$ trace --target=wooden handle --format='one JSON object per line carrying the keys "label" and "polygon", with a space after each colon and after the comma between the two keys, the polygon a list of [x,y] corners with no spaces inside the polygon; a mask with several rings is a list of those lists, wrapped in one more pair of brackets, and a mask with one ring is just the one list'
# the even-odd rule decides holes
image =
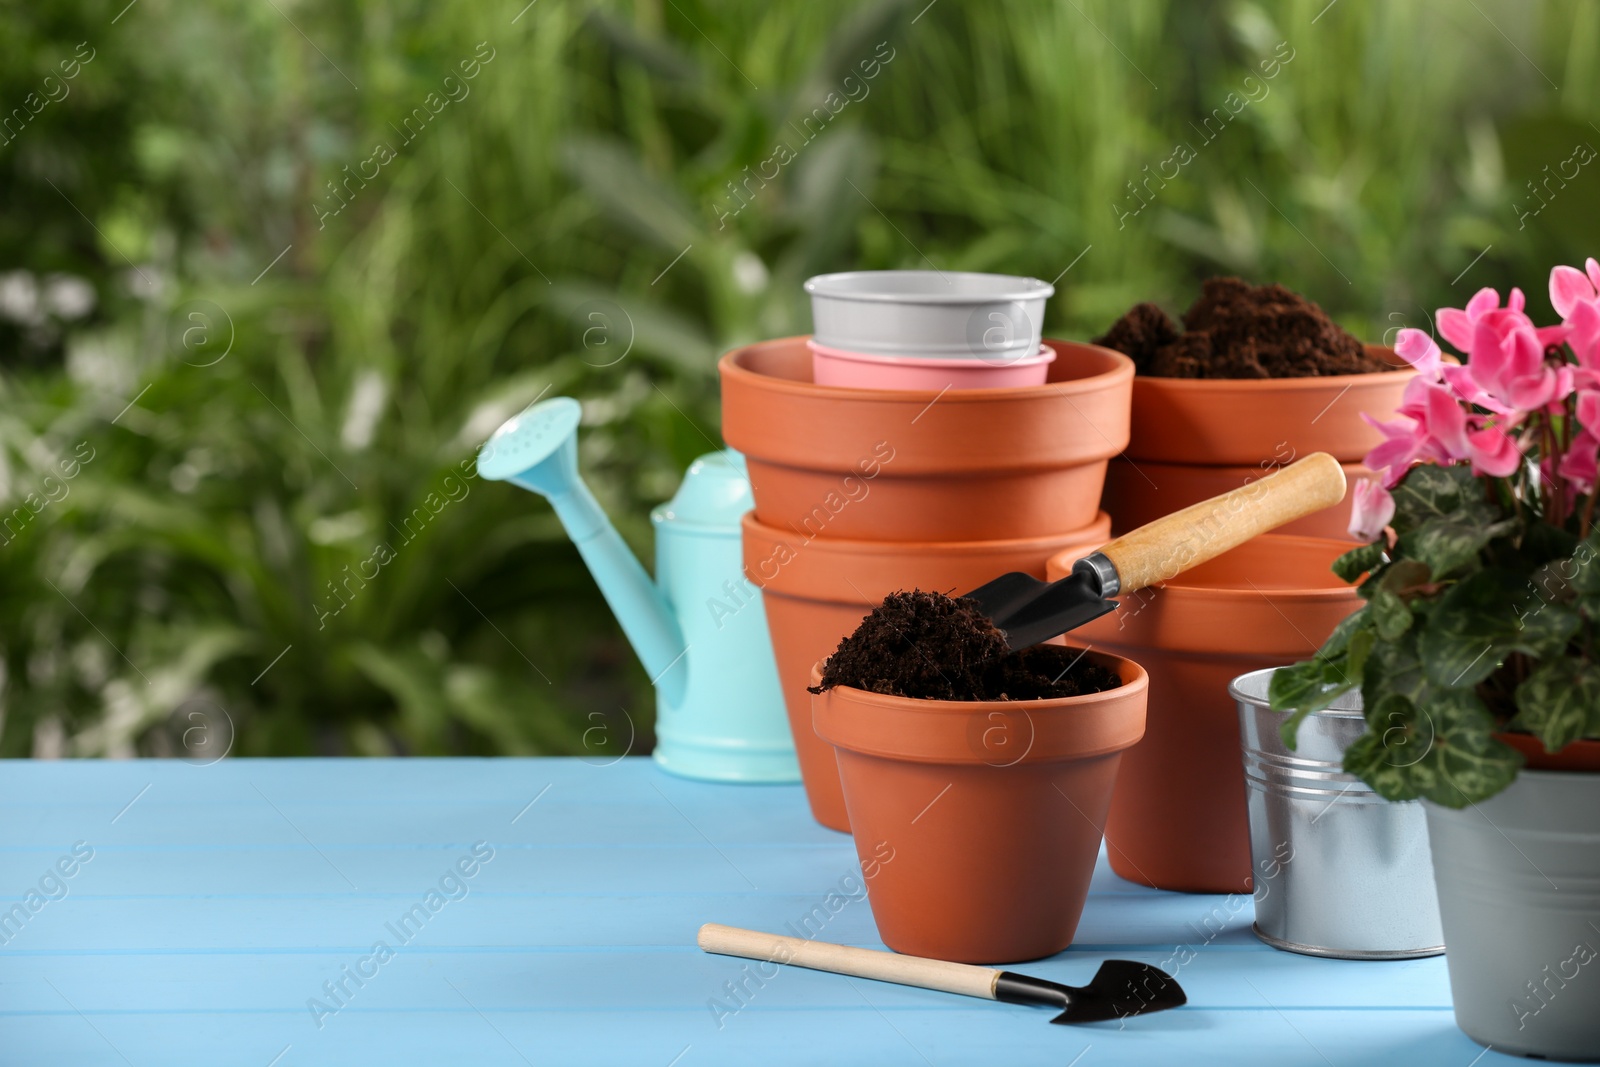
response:
{"label": "wooden handle", "polygon": [[1106,544],[1100,551],[1115,566],[1119,579],[1119,593],[1133,592],[1166,580],[1285,523],[1342,502],[1346,491],[1346,478],[1340,463],[1327,453],[1314,453],[1263,478],[1156,520]]}
{"label": "wooden handle", "polygon": [[813,941],[708,923],[700,928],[696,942],[706,952],[804,967],[822,971],[931,989],[986,999],[995,999],[995,984],[1000,972],[989,968]]}

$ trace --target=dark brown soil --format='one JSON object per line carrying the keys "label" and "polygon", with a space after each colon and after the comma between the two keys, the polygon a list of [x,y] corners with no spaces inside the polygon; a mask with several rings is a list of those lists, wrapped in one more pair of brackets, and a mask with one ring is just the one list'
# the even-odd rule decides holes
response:
{"label": "dark brown soil", "polygon": [[970,600],[916,590],[892,594],[866,617],[854,633],[844,639],[824,666],[822,684],[809,690],[815,694],[838,685],[903,697],[960,701],[1048,699],[1094,693],[1118,687],[1123,683],[1117,673],[1081,657],[1080,650],[1046,644],[1014,653],[1008,652],[1003,634]]}
{"label": "dark brown soil", "polygon": [[1367,373],[1394,369],[1391,365],[1368,354],[1360,341],[1338,326],[1316,304],[1278,284],[1255,287],[1237,277],[1208,278],[1199,297],[1183,316],[1182,331],[1157,305],[1146,303],[1135,306],[1093,343],[1118,350],[1132,358],[1140,375],[1158,377],[1232,379],[1286,378]]}

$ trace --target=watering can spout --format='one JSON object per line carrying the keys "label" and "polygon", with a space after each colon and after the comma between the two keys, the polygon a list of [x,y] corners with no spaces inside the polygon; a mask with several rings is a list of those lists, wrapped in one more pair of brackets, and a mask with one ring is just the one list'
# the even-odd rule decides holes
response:
{"label": "watering can spout", "polygon": [[504,423],[481,449],[477,463],[478,473],[487,479],[508,481],[546,497],[582,557],[652,681],[672,705],[680,698],[687,681],[686,645],[679,626],[665,599],[608,519],[579,474],[576,459],[576,435],[582,407],[576,400],[559,396],[536,404]]}

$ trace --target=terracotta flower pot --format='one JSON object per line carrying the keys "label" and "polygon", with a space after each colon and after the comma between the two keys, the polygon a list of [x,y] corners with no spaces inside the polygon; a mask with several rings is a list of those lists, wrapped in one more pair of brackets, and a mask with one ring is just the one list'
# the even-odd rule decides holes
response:
{"label": "terracotta flower pot", "polygon": [[1063,699],[1011,702],[946,702],[893,697],[840,687],[812,698],[816,731],[835,747],[858,854],[874,873],[867,883],[870,905],[884,944],[902,953],[966,962],[997,963],[1045,957],[1067,948],[1074,936],[1099,849],[1104,821],[1122,753],[1143,733],[1147,677],[1139,664],[1093,651],[1087,655],[1119,673],[1125,684],[1112,691]]}
{"label": "terracotta flower pot", "polygon": [[1102,513],[1085,529],[1043,538],[971,542],[904,543],[807,538],[760,523],[751,512],[743,520],[744,567],[748,579],[762,588],[762,599],[805,788],[815,819],[826,827],[846,832],[850,829],[832,748],[816,736],[812,726],[810,695],[806,691],[812,665],[828,655],[888,593],[913,587],[959,594],[1011,570],[1044,577],[1046,560],[1066,546],[1091,541],[1097,545],[1109,538],[1110,519]]}
{"label": "terracotta flower pot", "polygon": [[968,541],[1049,536],[1091,524],[1097,514],[1107,460],[1127,446],[1132,363],[1119,353],[1077,342],[1046,341],[1057,353],[1044,386],[937,391],[882,391],[815,385],[805,336],[750,345],[728,353],[720,361],[724,439],[745,455],[758,517],[762,522],[803,536],[888,541]]}
{"label": "terracotta flower pot", "polygon": [[[1145,739],[1125,756],[1105,833],[1111,868],[1122,878],[1163,889],[1196,892],[1240,892],[1252,889],[1246,794],[1239,753],[1236,709],[1228,688],[1231,679],[1247,672],[1310,657],[1339,621],[1360,605],[1355,589],[1330,572],[1331,562],[1350,547],[1347,542],[1269,535],[1257,538],[1154,589],[1122,598],[1118,610],[1071,632],[1071,642],[1129,657],[1144,665],[1150,676],[1149,719]],[[1049,562],[1050,578],[1064,576],[1074,561],[1096,546],[1085,545],[1064,551]]]}
{"label": "terracotta flower pot", "polygon": [[[1113,459],[1108,466],[1102,506],[1112,517],[1117,532],[1134,529],[1170,513],[1254,481],[1296,457],[1285,451],[1280,463],[1251,466],[1195,465]],[[1357,479],[1375,479],[1375,473],[1359,463],[1342,463],[1350,489],[1342,505],[1318,511],[1279,528],[1275,533],[1353,541],[1348,532],[1350,514],[1349,493]]]}
{"label": "terracotta flower pot", "polygon": [[1391,349],[1368,345],[1368,351],[1403,369],[1368,374],[1280,379],[1182,379],[1138,376],[1132,386],[1132,430],[1126,457],[1138,462],[1254,467],[1263,462],[1282,462],[1284,456],[1326,451],[1342,462],[1358,462],[1383,437],[1359,417],[1364,411],[1379,419],[1388,419],[1400,403],[1402,391],[1415,375]]}

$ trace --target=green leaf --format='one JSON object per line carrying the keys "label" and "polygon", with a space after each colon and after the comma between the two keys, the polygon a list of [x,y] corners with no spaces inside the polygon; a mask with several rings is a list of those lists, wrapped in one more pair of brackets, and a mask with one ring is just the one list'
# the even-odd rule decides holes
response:
{"label": "green leaf", "polygon": [[1403,535],[1397,543],[1397,550],[1404,555],[1428,565],[1433,577],[1440,579],[1473,569],[1472,565],[1477,564],[1483,548],[1496,538],[1514,530],[1518,524],[1515,518],[1485,525],[1471,517],[1457,520],[1434,519]]}
{"label": "green leaf", "polygon": [[1397,594],[1386,589],[1380,589],[1373,597],[1371,603],[1372,616],[1377,634],[1386,640],[1396,640],[1412,626],[1412,614],[1407,604]]}
{"label": "green leaf", "polygon": [[1415,762],[1417,752],[1432,743],[1431,724],[1420,717],[1414,704],[1401,694],[1390,694],[1366,711],[1368,730],[1345,750],[1344,765],[1346,772],[1359,777],[1388,800],[1409,800],[1418,795],[1404,769]]}
{"label": "green leaf", "polygon": [[1592,619],[1600,619],[1600,525],[1596,525],[1587,538],[1579,544],[1571,560],[1562,572],[1578,595],[1579,602]]}
{"label": "green leaf", "polygon": [[1288,711],[1297,709],[1315,700],[1321,694],[1321,663],[1317,660],[1308,660],[1276,670],[1269,683],[1268,698],[1270,706],[1275,710]]}
{"label": "green leaf", "polygon": [[1347,652],[1345,669],[1352,684],[1358,684],[1363,675],[1366,662],[1377,641],[1377,634],[1371,629],[1363,628],[1355,631],[1350,638]]}
{"label": "green leaf", "polygon": [[1402,537],[1432,520],[1477,520],[1486,525],[1500,518],[1498,510],[1485,501],[1481,485],[1467,467],[1455,466],[1446,467],[1428,464],[1414,467],[1392,491],[1396,512],[1391,524]]}
{"label": "green leaf", "polygon": [[1582,623],[1580,614],[1571,606],[1530,597],[1518,602],[1517,607],[1520,612],[1519,630],[1514,642],[1514,648],[1539,658],[1562,657]]}
{"label": "green leaf", "polygon": [[1423,797],[1453,809],[1488,798],[1506,787],[1515,776],[1523,761],[1516,751],[1493,737],[1493,717],[1474,693],[1466,690],[1433,691],[1421,705],[1398,694],[1390,694],[1367,712],[1368,731],[1346,750],[1345,770],[1360,777],[1388,800],[1403,800]]}
{"label": "green leaf", "polygon": [[1526,582],[1504,571],[1483,571],[1455,585],[1444,594],[1423,631],[1418,646],[1430,683],[1445,687],[1470,687],[1487,678],[1514,647],[1519,630],[1514,604],[1526,591]]}
{"label": "green leaf", "polygon": [[1386,544],[1380,541],[1375,543],[1358,547],[1340,556],[1332,565],[1333,573],[1348,583],[1355,583],[1362,575],[1371,571],[1385,560]]}
{"label": "green leaf", "polygon": [[1547,752],[1557,752],[1572,742],[1591,734],[1600,734],[1600,669],[1593,664],[1573,657],[1562,657],[1547,661],[1517,687],[1515,695],[1518,714],[1511,724],[1528,730],[1541,740]]}
{"label": "green leaf", "polygon": [[1418,630],[1409,630],[1396,642],[1376,642],[1367,656],[1362,674],[1363,707],[1374,708],[1389,694],[1403,695],[1414,702],[1422,701],[1430,687],[1418,648]]}
{"label": "green leaf", "polygon": [[1364,606],[1340,622],[1312,659],[1276,671],[1269,686],[1269,704],[1275,709],[1292,713],[1280,726],[1280,735],[1290,749],[1295,749],[1298,726],[1305,716],[1325,708],[1339,696],[1357,686],[1361,677],[1361,668],[1376,640],[1367,625],[1371,615]]}
{"label": "green leaf", "polygon": [[1385,569],[1379,582],[1379,587],[1403,596],[1432,582],[1433,573],[1428,564],[1414,559],[1399,559]]}

